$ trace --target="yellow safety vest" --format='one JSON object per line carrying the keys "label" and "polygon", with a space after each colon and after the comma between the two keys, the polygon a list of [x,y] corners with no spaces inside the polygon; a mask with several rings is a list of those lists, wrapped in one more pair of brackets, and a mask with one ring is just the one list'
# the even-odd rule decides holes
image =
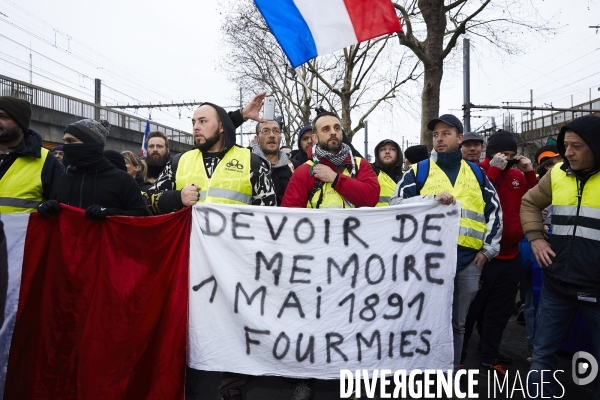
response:
{"label": "yellow safety vest", "polygon": [[597,266],[600,259],[600,173],[596,173],[587,180],[584,185],[573,175],[569,176],[561,167],[563,163],[558,163],[551,170],[552,198],[552,248],[556,255],[551,266],[547,268],[548,272],[564,280],[585,286],[600,287],[600,271]]}
{"label": "yellow safety vest", "polygon": [[234,145],[225,155],[218,164],[209,180],[206,173],[202,153],[198,150],[191,150],[181,156],[176,173],[176,189],[180,190],[187,185],[194,184],[200,187],[199,202],[230,204],[252,204],[252,186],[250,181],[251,163],[251,151]]}
{"label": "yellow safety vest", "polygon": [[23,212],[32,212],[36,211],[39,204],[44,200],[41,173],[49,151],[42,147],[40,158],[28,156],[21,156],[17,158],[5,174],[0,180],[0,214],[16,213]]}
{"label": "yellow safety vest", "polygon": [[[316,191],[312,197],[308,199],[307,208],[317,208],[318,200],[322,193],[323,197],[319,208],[355,208],[355,206],[342,197],[332,186],[328,181],[322,185],[320,189]],[[360,168],[361,157],[355,157],[356,171]],[[350,173],[347,168],[343,168],[342,175],[350,176]],[[315,164],[313,160],[306,161],[311,167]]]}
{"label": "yellow safety vest", "polygon": [[376,205],[376,207],[389,206],[389,201],[396,189],[397,184],[393,180],[389,175],[382,171],[380,171],[378,175],[378,179],[380,186],[380,192],[379,201]]}
{"label": "yellow safety vest", "polygon": [[[479,250],[483,247],[483,242],[486,230],[485,211],[485,204],[478,180],[471,168],[464,160],[461,160],[461,166],[454,187],[444,172],[433,160],[429,160],[429,173],[419,193],[423,195],[436,195],[443,191],[451,194],[462,203],[459,235],[458,244],[462,246]],[[413,164],[412,167],[416,177],[418,164]]]}

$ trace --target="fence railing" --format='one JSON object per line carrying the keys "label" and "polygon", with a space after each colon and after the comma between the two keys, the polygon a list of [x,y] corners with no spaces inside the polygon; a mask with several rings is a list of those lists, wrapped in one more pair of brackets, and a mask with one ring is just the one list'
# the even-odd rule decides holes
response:
{"label": "fence railing", "polygon": [[600,108],[600,99],[596,99],[571,107],[582,111],[562,111],[556,112],[540,117],[523,121],[522,123],[521,130],[523,132],[546,128],[553,128],[558,125],[558,129],[566,122],[585,115],[589,115],[591,111],[585,111],[587,110]]}
{"label": "fence railing", "polygon": [[[97,117],[108,120],[111,125],[140,132],[144,132],[147,120],[107,108],[57,92],[53,91],[4,76],[0,74],[0,96],[11,96],[26,100],[34,105],[74,115],[83,118],[93,118]],[[189,145],[193,145],[193,136],[189,133],[185,132],[150,121],[150,130],[153,131],[157,130],[163,132],[171,140]]]}

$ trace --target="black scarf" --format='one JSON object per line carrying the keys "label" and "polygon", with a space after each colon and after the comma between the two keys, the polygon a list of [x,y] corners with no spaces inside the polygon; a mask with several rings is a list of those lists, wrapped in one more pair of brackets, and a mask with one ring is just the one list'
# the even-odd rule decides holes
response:
{"label": "black scarf", "polygon": [[80,168],[84,168],[84,169],[96,166],[105,159],[103,152],[104,150],[104,144],[100,143],[86,143],[82,144],[67,144],[63,145],[63,150],[71,165]]}

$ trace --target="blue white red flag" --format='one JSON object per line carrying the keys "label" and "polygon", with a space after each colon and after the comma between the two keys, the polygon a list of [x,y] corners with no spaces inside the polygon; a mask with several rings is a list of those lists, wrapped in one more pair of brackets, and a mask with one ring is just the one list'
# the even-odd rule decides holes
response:
{"label": "blue white red flag", "polygon": [[403,31],[390,0],[290,0],[254,0],[257,7],[294,68],[317,56],[331,53],[342,48],[390,33]]}
{"label": "blue white red flag", "polygon": [[143,140],[140,153],[140,157],[146,157],[148,152],[147,138],[150,131],[150,124],[148,119],[145,128]]}

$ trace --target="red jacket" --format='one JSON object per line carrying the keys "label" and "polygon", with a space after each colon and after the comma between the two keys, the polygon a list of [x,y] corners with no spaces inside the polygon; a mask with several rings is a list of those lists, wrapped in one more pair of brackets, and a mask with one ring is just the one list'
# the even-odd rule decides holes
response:
{"label": "red jacket", "polygon": [[[343,197],[356,207],[374,207],[379,201],[380,188],[377,176],[368,161],[361,158],[359,167],[357,165],[357,173],[355,178],[339,173],[336,184],[332,187]],[[310,165],[305,163],[295,169],[286,189],[281,206],[283,207],[306,208],[308,201],[308,197],[315,184],[316,178],[310,175]],[[324,159],[320,159],[321,163],[328,166],[335,171],[335,166]]]}
{"label": "red jacket", "polygon": [[497,258],[502,259],[510,259],[516,257],[519,251],[518,243],[525,237],[521,226],[520,215],[521,200],[527,191],[535,186],[537,182],[535,171],[531,171],[524,173],[514,167],[507,170],[502,170],[496,167],[490,166],[490,159],[486,157],[479,165],[484,169],[488,178],[497,191],[500,200],[503,216],[503,225],[502,238],[500,244],[500,252]]}

